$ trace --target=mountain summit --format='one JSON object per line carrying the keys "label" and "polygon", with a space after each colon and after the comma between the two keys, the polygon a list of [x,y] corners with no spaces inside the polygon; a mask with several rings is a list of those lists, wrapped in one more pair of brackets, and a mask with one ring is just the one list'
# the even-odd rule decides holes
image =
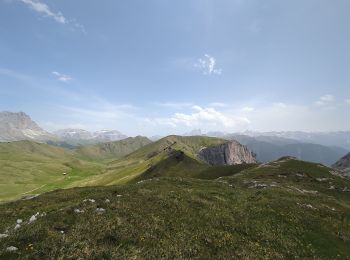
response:
{"label": "mountain summit", "polygon": [[41,128],[26,114],[23,112],[19,112],[17,113],[4,111],[6,112],[0,112],[0,142],[27,140],[43,141],[54,138],[52,135]]}

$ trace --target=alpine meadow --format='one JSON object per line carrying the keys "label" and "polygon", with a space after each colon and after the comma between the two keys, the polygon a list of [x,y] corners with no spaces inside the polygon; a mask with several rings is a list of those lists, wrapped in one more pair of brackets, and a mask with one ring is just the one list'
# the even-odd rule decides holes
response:
{"label": "alpine meadow", "polygon": [[350,259],[350,29],[350,2],[346,0],[267,1],[251,0],[107,1],[0,0],[0,259],[315,259]]}

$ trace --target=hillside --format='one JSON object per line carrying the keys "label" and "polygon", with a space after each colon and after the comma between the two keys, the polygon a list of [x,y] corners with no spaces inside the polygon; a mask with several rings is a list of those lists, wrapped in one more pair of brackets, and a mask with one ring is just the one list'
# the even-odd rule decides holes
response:
{"label": "hillside", "polygon": [[[183,258],[250,259],[282,259],[287,258],[332,259],[336,258],[345,259],[350,255],[350,199],[349,192],[350,182],[332,173],[332,169],[316,164],[299,161],[291,158],[283,158],[269,164],[254,167],[233,175],[213,180],[200,180],[184,178],[156,178],[125,186],[95,187],[64,190],[47,193],[28,201],[21,201],[0,205],[0,231],[3,235],[0,245],[0,258],[20,257],[25,258],[91,258],[100,258],[109,259],[124,258],[147,259],[164,258],[179,259]],[[24,221],[14,230],[17,218]],[[10,247],[18,249],[15,251],[6,251]]]}
{"label": "hillside", "polygon": [[[226,140],[216,138],[196,136],[192,137],[173,136],[169,136],[149,144],[126,156],[118,160],[113,161],[108,164],[105,173],[101,175],[92,177],[79,184],[85,186],[125,184],[139,179],[142,174],[147,174],[153,175],[156,169],[166,169],[166,174],[175,173],[179,176],[183,176],[185,174],[193,174],[205,169],[210,166],[205,162],[198,159],[198,154],[202,148],[211,147],[229,142]],[[178,152],[183,153],[181,160],[174,158]]]}
{"label": "hillside", "polygon": [[9,143],[0,143],[0,201],[18,198],[24,196],[28,196],[32,194],[37,194],[59,188],[67,187],[75,182],[92,175],[100,173],[104,166],[100,164],[79,160],[74,155],[72,151],[45,144],[36,143],[31,141],[18,141]]}
{"label": "hillside", "polygon": [[77,155],[84,159],[95,160],[114,159],[118,159],[131,153],[152,142],[147,137],[138,136],[134,138],[130,137],[120,141],[102,143],[94,145],[90,145],[79,147],[76,151]]}

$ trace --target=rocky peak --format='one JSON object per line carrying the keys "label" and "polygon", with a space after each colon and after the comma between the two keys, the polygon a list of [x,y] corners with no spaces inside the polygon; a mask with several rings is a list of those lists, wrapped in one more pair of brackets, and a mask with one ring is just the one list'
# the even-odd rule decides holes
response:
{"label": "rocky peak", "polygon": [[346,155],[334,164],[331,166],[334,168],[341,171],[345,172],[350,173],[350,153],[349,153]]}
{"label": "rocky peak", "polygon": [[249,151],[247,147],[242,145],[236,141],[232,141],[220,145],[204,148],[199,152],[198,157],[202,160],[212,165],[231,165],[242,164],[257,163],[255,156],[252,152]]}
{"label": "rocky peak", "polygon": [[32,140],[41,141],[49,139],[51,135],[38,126],[28,115],[23,112],[17,112],[19,113],[4,111],[6,112],[0,112],[0,141],[9,141],[28,140]]}

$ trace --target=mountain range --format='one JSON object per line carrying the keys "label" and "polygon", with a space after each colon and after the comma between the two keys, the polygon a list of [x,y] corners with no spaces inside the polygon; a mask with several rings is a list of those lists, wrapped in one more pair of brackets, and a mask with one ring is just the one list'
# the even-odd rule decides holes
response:
{"label": "mountain range", "polygon": [[116,141],[127,138],[127,136],[116,130],[103,130],[91,132],[81,129],[65,129],[50,133],[44,130],[25,113],[23,112],[19,112],[17,113],[4,111],[6,112],[0,112],[0,142],[18,141],[25,140],[31,140],[39,142],[48,142],[60,146],[72,148],[82,145]]}
{"label": "mountain range", "polygon": [[[257,161],[262,162],[269,162],[277,159],[283,156],[292,156],[297,158],[303,160],[330,165],[334,164],[337,160],[349,152],[350,132],[318,133],[290,132],[272,132],[260,133],[247,131],[242,134],[228,134],[220,132],[211,132],[204,135],[200,129],[196,129],[183,135],[186,136],[209,136],[216,137],[232,141],[236,140],[242,144],[247,146],[256,156]],[[65,129],[50,133],[41,128],[26,114],[22,112],[17,113],[9,112],[0,112],[0,142],[24,140],[30,140],[47,143],[65,148],[74,149],[81,146],[103,143],[122,140],[128,137],[116,130],[103,130],[94,132],[90,132],[82,129]],[[159,140],[161,136],[149,138],[153,141]]]}

